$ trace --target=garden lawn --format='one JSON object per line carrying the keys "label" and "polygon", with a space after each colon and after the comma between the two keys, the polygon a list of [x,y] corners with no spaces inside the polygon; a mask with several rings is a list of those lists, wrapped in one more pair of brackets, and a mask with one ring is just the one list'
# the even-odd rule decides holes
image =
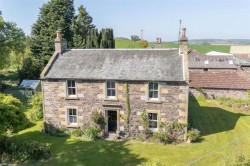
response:
{"label": "garden lawn", "polygon": [[[178,145],[167,145],[133,142],[97,141],[95,142],[82,139],[72,138],[64,138],[48,136],[40,133],[42,121],[35,126],[21,132],[12,138],[19,141],[24,140],[35,140],[51,144],[52,157],[48,161],[36,163],[36,165],[49,165],[53,166],[58,165],[62,166],[79,165],[93,166],[132,165],[137,165],[143,162],[153,162],[158,161],[167,165],[205,165],[224,165],[231,155],[235,155],[242,153],[247,155],[250,154],[250,116],[245,114],[234,112],[223,107],[217,106],[203,99],[197,99],[191,98],[189,107],[190,115],[190,122],[194,127],[199,129],[203,136],[203,140],[197,143]],[[235,140],[236,140],[233,144],[228,144]],[[206,156],[198,161],[202,156]],[[198,162],[191,163],[196,160]]]}

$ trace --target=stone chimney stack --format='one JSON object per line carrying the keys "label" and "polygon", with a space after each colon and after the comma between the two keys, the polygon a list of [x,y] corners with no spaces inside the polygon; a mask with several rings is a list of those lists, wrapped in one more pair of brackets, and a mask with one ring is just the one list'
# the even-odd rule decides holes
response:
{"label": "stone chimney stack", "polygon": [[183,59],[183,65],[184,81],[185,79],[188,83],[189,81],[189,72],[188,57],[188,38],[186,36],[186,28],[183,28],[181,34],[181,36],[179,40],[179,54],[182,55]]}
{"label": "stone chimney stack", "polygon": [[162,48],[162,45],[161,38],[156,38],[155,48]]}
{"label": "stone chimney stack", "polygon": [[57,30],[56,32],[55,47],[55,52],[61,53],[63,50],[67,49],[67,43],[65,39],[63,38],[62,37],[62,31],[61,30]]}

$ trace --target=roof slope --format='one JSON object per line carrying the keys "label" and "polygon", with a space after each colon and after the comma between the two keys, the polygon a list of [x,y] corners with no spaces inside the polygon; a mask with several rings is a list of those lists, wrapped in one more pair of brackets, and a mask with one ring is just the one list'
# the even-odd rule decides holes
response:
{"label": "roof slope", "polygon": [[199,55],[196,53],[192,53],[190,54],[189,55],[189,68],[218,68],[216,69],[222,68],[226,69],[237,68],[237,67],[233,62],[233,56],[229,56],[223,55],[222,56],[216,55],[211,56],[205,55]]}
{"label": "roof slope", "polygon": [[36,89],[40,82],[40,80],[23,80],[19,86],[20,89],[34,89],[32,90]]}
{"label": "roof slope", "polygon": [[189,72],[190,80],[190,87],[196,87],[209,88],[228,89],[250,89],[250,80],[247,79],[243,76],[237,71],[232,72],[222,71],[216,71],[218,72],[212,71],[206,71],[202,72],[197,70],[198,71],[191,71]]}
{"label": "roof slope", "polygon": [[161,50],[153,49],[138,50],[134,49],[129,50],[105,49],[77,49],[73,50],[67,50],[62,53],[54,62],[45,76],[45,79],[76,79],[99,80],[144,80],[167,81],[183,81],[183,68],[182,57],[179,53],[178,49],[159,49]]}
{"label": "roof slope", "polygon": [[204,55],[215,56],[232,56],[233,54],[226,53],[222,52],[211,51],[207,53]]}

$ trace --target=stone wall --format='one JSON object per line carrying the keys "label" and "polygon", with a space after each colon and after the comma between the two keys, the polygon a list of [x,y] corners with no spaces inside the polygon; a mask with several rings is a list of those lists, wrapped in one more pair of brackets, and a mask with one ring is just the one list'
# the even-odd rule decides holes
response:
{"label": "stone wall", "polygon": [[190,95],[197,97],[198,96],[205,96],[212,99],[215,98],[221,98],[219,97],[227,98],[244,99],[248,99],[248,94],[247,90],[242,90],[226,89],[215,89],[199,88],[190,88]]}
{"label": "stone wall", "polygon": [[[105,98],[105,81],[88,81],[80,80],[76,81],[77,89],[77,97],[73,98],[68,98],[66,95],[66,80],[43,80],[42,83],[44,98],[44,120],[47,122],[52,124],[57,127],[67,128],[76,127],[81,127],[90,124],[90,116],[93,111],[100,111],[105,115],[107,110],[116,110],[118,114],[118,130],[122,131],[126,130],[125,124],[126,110],[125,105],[126,101],[125,82],[119,81],[116,82],[116,87],[117,95],[115,100],[109,100]],[[141,82],[128,82],[129,86],[129,92],[131,112],[130,121],[130,130],[134,136],[144,130],[143,129],[141,118],[141,113],[145,110],[148,112],[154,112],[158,113],[158,122],[168,123],[173,122],[187,123],[188,107],[188,86],[183,82],[159,82],[160,100],[158,101],[149,101],[147,97],[148,86],[148,82]],[[76,108],[78,112],[78,126],[69,126],[68,123],[67,108]]]}

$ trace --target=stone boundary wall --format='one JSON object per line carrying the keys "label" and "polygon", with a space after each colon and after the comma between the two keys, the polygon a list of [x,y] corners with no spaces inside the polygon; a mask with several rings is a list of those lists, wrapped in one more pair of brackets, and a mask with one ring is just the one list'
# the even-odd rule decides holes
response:
{"label": "stone boundary wall", "polygon": [[199,88],[190,88],[190,95],[193,96],[197,97],[198,96],[205,96],[212,99],[217,98],[224,97],[222,98],[226,98],[243,99],[248,99],[248,94],[247,90],[243,90],[229,89],[217,89]]}

